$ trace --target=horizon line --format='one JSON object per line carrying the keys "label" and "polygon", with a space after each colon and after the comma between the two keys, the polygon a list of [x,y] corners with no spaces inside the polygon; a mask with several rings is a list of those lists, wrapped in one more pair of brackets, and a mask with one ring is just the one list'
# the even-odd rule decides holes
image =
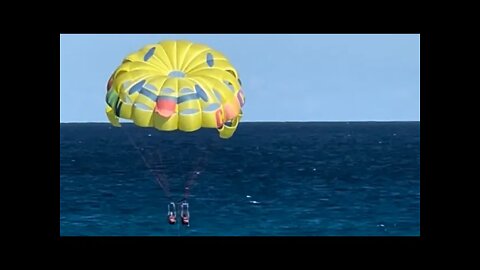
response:
{"label": "horizon line", "polygon": [[[420,120],[334,120],[312,121],[293,120],[283,121],[275,121],[263,120],[259,120],[257,121],[242,121],[239,123],[309,123],[316,122],[314,123],[325,122],[420,122]],[[60,122],[60,124],[68,124],[83,123],[88,124],[86,123],[100,124],[104,123],[105,124],[110,124],[110,122],[75,122],[71,121],[73,122]],[[126,124],[135,124],[132,122],[121,122],[119,123]]]}

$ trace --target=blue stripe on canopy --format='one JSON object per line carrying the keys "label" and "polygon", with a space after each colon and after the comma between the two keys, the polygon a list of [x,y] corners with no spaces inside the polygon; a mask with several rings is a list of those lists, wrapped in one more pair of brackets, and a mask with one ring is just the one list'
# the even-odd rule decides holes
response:
{"label": "blue stripe on canopy", "polygon": [[156,102],[157,98],[157,95],[150,91],[144,88],[140,91],[140,95],[141,94],[145,96],[154,102]]}
{"label": "blue stripe on canopy", "polygon": [[148,61],[154,54],[156,48],[154,47],[153,47],[145,54],[144,59],[144,61]]}
{"label": "blue stripe on canopy", "polygon": [[143,89],[143,85],[144,85],[146,81],[144,80],[142,80],[131,87],[128,93],[129,93],[129,95],[133,94],[134,92],[138,92],[142,90]]}
{"label": "blue stripe on canopy", "polygon": [[177,102],[178,104],[191,100],[198,99],[198,95],[195,93],[191,93],[193,94],[190,94],[178,97],[178,101]]}

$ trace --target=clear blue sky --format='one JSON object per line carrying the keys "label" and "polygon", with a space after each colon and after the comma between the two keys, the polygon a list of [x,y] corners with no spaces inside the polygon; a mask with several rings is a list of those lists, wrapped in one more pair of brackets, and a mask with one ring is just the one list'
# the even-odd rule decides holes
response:
{"label": "clear blue sky", "polygon": [[106,85],[108,78],[125,56],[147,45],[168,39],[184,39],[205,44],[223,53],[238,70],[246,96],[243,121],[420,121],[420,35],[174,35],[170,34],[140,35],[79,35],[61,34],[60,41],[60,122],[108,122],[104,112]]}

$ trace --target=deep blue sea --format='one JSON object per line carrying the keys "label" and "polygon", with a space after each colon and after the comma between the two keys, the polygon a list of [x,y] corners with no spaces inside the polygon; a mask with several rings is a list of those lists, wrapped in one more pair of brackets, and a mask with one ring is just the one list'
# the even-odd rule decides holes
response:
{"label": "deep blue sea", "polygon": [[[165,132],[124,124],[120,129],[107,124],[60,124],[60,236],[420,236],[420,122],[337,122],[332,123],[241,123],[234,136],[227,140],[220,139],[216,130],[203,129],[194,133]],[[167,224],[167,204],[185,197],[190,206],[190,227]]]}

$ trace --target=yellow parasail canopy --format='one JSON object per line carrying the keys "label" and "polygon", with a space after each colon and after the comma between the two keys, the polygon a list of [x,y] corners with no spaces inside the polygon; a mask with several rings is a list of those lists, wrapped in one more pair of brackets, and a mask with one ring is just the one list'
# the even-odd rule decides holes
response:
{"label": "yellow parasail canopy", "polygon": [[216,128],[219,132],[220,137],[226,139],[231,137],[237,128],[242,115],[242,108],[245,102],[245,98],[237,71],[223,54],[204,45],[194,43],[187,41],[164,41],[157,44],[147,45],[140,50],[127,56],[122,63],[114,72],[108,81],[106,99],[106,114],[111,124],[120,128],[119,118],[132,120],[135,125],[142,127],[153,127],[162,131],[168,131],[179,130],[187,132],[192,132],[202,128]]}

